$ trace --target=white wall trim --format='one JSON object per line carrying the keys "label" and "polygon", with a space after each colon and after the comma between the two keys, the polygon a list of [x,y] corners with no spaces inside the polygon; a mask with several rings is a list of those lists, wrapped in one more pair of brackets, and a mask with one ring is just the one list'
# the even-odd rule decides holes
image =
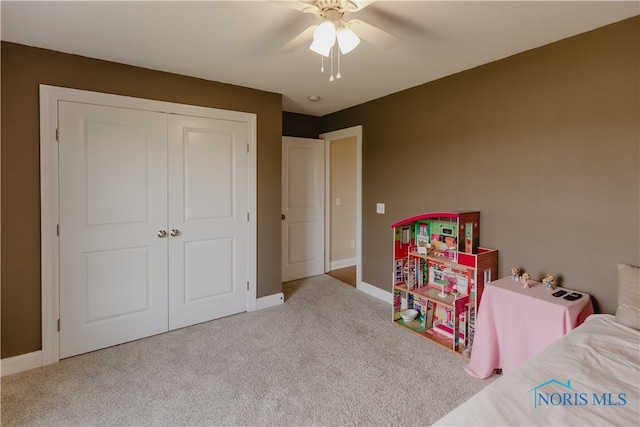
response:
{"label": "white wall trim", "polygon": [[42,353],[40,365],[46,365],[59,361],[59,333],[57,329],[59,314],[59,287],[58,276],[59,262],[58,241],[56,230],[58,222],[58,149],[56,139],[58,101],[84,102],[103,105],[202,117],[210,117],[228,120],[240,120],[246,122],[250,129],[247,136],[249,144],[248,187],[249,233],[248,252],[248,273],[249,287],[247,299],[247,311],[254,311],[257,306],[257,158],[256,114],[226,110],[116,95],[45,85],[40,85],[40,154],[41,218],[41,274],[42,314]]}
{"label": "white wall trim", "polygon": [[52,87],[40,85],[40,183],[41,205],[41,270],[42,350],[41,365],[58,362],[59,358],[59,333],[57,329],[57,320],[59,316],[59,276],[58,272],[59,266],[58,240],[56,234],[56,229],[59,222],[58,215],[58,153],[56,140],[57,118],[57,104],[62,94]]}
{"label": "white wall trim", "polygon": [[393,302],[393,295],[391,292],[383,290],[379,288],[367,283],[362,281],[358,281],[357,285],[357,289],[390,304],[394,303]]}
{"label": "white wall trim", "polygon": [[357,261],[356,258],[351,258],[347,259],[334,261],[331,261],[329,267],[330,267],[330,271],[333,270],[349,267],[356,265]]}
{"label": "white wall trim", "polygon": [[249,291],[247,297],[247,311],[255,311],[257,308],[257,233],[258,233],[257,220],[257,118],[256,114],[248,114],[246,118],[248,126],[248,132],[247,139],[249,143],[248,163],[248,202],[247,207],[250,217],[247,225],[249,234],[248,249],[248,254],[247,279],[249,282]]}
{"label": "white wall trim", "polygon": [[325,159],[325,191],[324,195],[325,203],[324,238],[325,244],[324,274],[328,272],[332,269],[331,262],[331,185],[331,140],[324,138],[324,134],[319,136],[325,140],[325,151],[324,155]]}
{"label": "white wall trim", "polygon": [[259,310],[275,306],[280,305],[284,303],[284,294],[281,292],[275,294],[263,297],[257,299],[257,310]]}
{"label": "white wall trim", "polygon": [[42,351],[36,351],[34,352],[3,359],[0,362],[0,372],[2,377],[40,367],[43,365],[42,360]]}

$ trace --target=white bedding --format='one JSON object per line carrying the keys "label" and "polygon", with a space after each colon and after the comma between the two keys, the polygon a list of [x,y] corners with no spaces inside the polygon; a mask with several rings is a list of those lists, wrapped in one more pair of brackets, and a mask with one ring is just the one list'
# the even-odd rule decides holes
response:
{"label": "white bedding", "polygon": [[463,426],[467,425],[484,426],[495,425],[514,426],[518,425],[559,426],[601,425],[614,426],[640,426],[640,331],[616,323],[614,315],[592,315],[582,324],[534,358],[524,363],[495,381],[437,422],[434,425]]}

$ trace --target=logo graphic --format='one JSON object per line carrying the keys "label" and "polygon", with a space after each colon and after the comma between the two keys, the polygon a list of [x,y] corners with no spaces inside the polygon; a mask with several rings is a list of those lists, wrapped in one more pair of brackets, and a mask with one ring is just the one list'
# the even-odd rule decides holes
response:
{"label": "logo graphic", "polygon": [[533,393],[534,400],[533,405],[535,409],[541,406],[550,406],[554,407],[561,406],[623,406],[627,404],[626,393],[616,393],[608,392],[600,393],[594,392],[590,393],[584,392],[580,392],[573,387],[569,379],[565,383],[553,378],[527,391],[527,393]]}

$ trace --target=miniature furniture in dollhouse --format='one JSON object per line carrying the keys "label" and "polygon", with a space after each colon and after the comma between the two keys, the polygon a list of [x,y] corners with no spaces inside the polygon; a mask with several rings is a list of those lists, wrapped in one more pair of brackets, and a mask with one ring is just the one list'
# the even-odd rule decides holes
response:
{"label": "miniature furniture in dollhouse", "polygon": [[[402,220],[392,225],[394,240],[393,261],[394,323],[449,349],[462,356],[468,357],[473,338],[476,316],[485,284],[498,278],[498,250],[479,247],[480,227],[480,212],[443,212],[427,213]],[[405,309],[414,309],[418,311],[416,318],[408,323],[403,320],[401,314]]]}

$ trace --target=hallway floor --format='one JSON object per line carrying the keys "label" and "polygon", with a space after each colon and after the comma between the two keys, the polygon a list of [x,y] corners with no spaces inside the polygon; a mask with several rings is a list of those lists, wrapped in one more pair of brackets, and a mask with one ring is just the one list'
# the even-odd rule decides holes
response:
{"label": "hallway floor", "polygon": [[356,265],[348,267],[334,270],[327,273],[326,274],[339,280],[356,288]]}

